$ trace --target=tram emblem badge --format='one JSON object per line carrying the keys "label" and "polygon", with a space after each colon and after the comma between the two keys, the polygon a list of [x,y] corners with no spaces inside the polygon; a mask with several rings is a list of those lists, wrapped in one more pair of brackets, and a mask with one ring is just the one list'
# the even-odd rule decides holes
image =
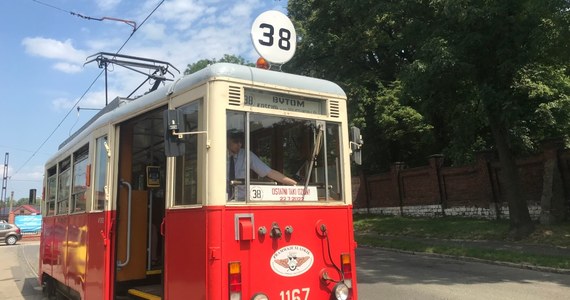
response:
{"label": "tram emblem badge", "polygon": [[295,245],[290,245],[277,250],[271,257],[270,264],[274,272],[279,275],[287,277],[292,277],[300,275],[304,273],[310,269],[314,261],[314,257],[311,251],[303,246]]}

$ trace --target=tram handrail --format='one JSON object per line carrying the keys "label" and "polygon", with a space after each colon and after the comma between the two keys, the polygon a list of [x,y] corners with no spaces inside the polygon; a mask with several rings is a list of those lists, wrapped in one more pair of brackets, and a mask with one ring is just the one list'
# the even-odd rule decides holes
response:
{"label": "tram handrail", "polygon": [[131,214],[132,196],[132,187],[130,183],[126,181],[121,179],[120,183],[127,186],[128,190],[127,219],[127,241],[126,258],[124,262],[121,262],[119,259],[117,262],[117,266],[120,267],[124,267],[129,263],[130,259],[130,254],[131,232],[131,218],[132,212]]}

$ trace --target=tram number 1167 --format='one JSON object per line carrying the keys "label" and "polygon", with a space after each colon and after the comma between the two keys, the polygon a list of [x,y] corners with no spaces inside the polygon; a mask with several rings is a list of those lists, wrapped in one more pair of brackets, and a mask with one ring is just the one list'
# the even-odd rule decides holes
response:
{"label": "tram number 1167", "polygon": [[297,289],[282,291],[280,293],[281,300],[308,300],[309,298],[310,288],[304,288],[300,289]]}

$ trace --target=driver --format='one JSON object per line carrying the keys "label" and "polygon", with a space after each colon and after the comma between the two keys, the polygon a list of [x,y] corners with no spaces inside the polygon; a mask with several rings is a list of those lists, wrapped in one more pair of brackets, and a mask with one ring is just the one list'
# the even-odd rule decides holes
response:
{"label": "driver", "polygon": [[[242,132],[232,132],[228,133],[227,148],[228,146],[227,164],[227,185],[228,199],[232,199],[233,190],[230,186],[230,181],[237,178],[242,179],[246,177],[245,168],[245,150],[242,148],[243,144],[244,136]],[[272,169],[259,159],[259,157],[250,151],[249,157],[250,161],[250,167],[259,177],[267,177],[276,181],[284,185],[297,185],[296,181],[286,176],[280,172]],[[237,197],[239,199],[243,199],[245,194],[243,189],[239,189]]]}

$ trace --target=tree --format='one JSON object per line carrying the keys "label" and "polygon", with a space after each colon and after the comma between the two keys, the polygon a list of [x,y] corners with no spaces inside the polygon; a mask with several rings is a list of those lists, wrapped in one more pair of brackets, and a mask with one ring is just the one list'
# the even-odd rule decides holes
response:
{"label": "tree", "polygon": [[21,198],[16,202],[16,206],[27,205],[29,203],[29,199],[27,198]]}
{"label": "tree", "polygon": [[215,58],[211,59],[202,59],[192,64],[188,64],[186,69],[184,72],[185,75],[191,74],[217,62],[222,62],[231,63],[250,66],[254,66],[256,65],[250,62],[246,62],[246,60],[240,56],[231,55],[225,54],[221,59],[217,60]]}
{"label": "tree", "polygon": [[432,148],[433,128],[416,109],[400,101],[402,94],[401,84],[395,77],[410,55],[407,50],[402,48],[395,29],[399,26],[389,11],[397,11],[390,2],[382,1],[304,1],[290,0],[288,10],[300,38],[295,57],[284,66],[284,70],[327,79],[338,83],[347,92],[352,123],[362,128],[366,141],[363,147],[364,171],[374,172],[386,169],[393,161],[404,161],[413,164],[434,153]]}
{"label": "tree", "polygon": [[[519,239],[531,233],[534,227],[529,214],[515,160],[517,156],[535,150],[538,143],[549,134],[540,128],[557,127],[568,128],[565,123],[570,115],[568,108],[568,49],[568,18],[563,16],[568,9],[568,1],[517,1],[456,2],[452,1],[437,1],[430,4],[434,17],[429,33],[425,29],[422,34],[426,39],[416,54],[415,61],[404,70],[404,85],[412,96],[428,105],[433,105],[435,100],[450,106],[454,103],[464,107],[472,107],[473,117],[457,120],[454,108],[443,113],[445,119],[455,120],[459,132],[466,132],[460,121],[472,125],[474,120],[480,120],[490,133],[489,143],[498,153],[504,185],[503,190],[508,203],[512,238]],[[434,76],[453,88],[436,88],[436,92],[444,92],[436,99],[431,97],[434,86],[417,86],[418,82],[433,82]],[[539,95],[530,93],[540,81],[547,90],[558,86],[558,92]],[[536,114],[540,110],[551,117],[542,119]],[[547,112],[558,112],[556,118]]]}
{"label": "tree", "polygon": [[[298,29],[301,40],[291,68],[310,75],[322,77],[339,82],[352,98],[350,105],[354,122],[362,122],[375,143],[383,140],[378,136],[389,137],[389,132],[382,121],[387,118],[375,108],[386,105],[378,95],[392,95],[397,98],[400,107],[414,110],[421,118],[423,126],[403,126],[411,135],[400,135],[397,140],[383,139],[400,153],[414,152],[408,156],[425,157],[425,151],[442,151],[456,163],[463,163],[477,150],[491,148],[498,152],[505,184],[502,188],[509,206],[512,238],[519,238],[530,233],[533,228],[515,163],[515,157],[534,151],[541,140],[559,134],[568,137],[568,123],[570,119],[569,78],[570,68],[569,1],[561,0],[415,1],[375,1],[369,0],[347,1],[289,0],[289,12]],[[402,140],[424,136],[415,142],[398,143]],[[381,153],[374,153],[367,158],[381,158]],[[396,111],[388,111],[388,115],[397,115]],[[431,138],[424,138],[431,132]],[[365,150],[378,150],[374,147]]]}

